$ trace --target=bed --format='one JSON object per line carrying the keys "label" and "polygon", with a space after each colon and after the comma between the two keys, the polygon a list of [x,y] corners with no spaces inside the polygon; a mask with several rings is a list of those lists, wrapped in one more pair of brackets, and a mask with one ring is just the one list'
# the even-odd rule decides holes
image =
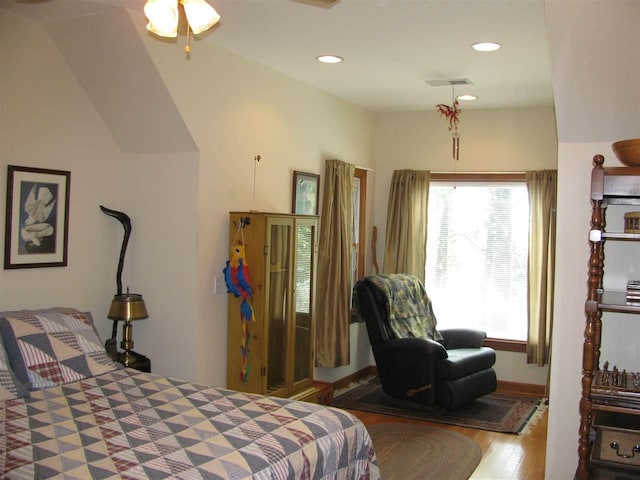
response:
{"label": "bed", "polygon": [[380,475],[373,445],[364,425],[348,412],[320,405],[246,393],[192,383],[121,367],[107,355],[97,334],[90,314],[69,308],[0,313],[0,469],[4,478],[119,478],[142,479],[152,478],[219,479],[379,479]]}

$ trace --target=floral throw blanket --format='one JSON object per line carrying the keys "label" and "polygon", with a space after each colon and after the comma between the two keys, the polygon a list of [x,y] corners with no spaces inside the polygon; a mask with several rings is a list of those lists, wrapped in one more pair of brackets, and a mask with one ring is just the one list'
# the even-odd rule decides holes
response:
{"label": "floral throw blanket", "polygon": [[381,478],[371,440],[363,424],[347,412],[314,404],[238,392],[179,381],[130,369],[122,369],[67,384],[30,392],[29,397],[0,401],[0,470],[2,479],[66,478],[71,479],[98,479],[115,478],[138,479],[186,478],[193,479],[335,479],[372,480]]}
{"label": "floral throw blanket", "polygon": [[407,274],[380,274],[366,277],[365,281],[369,282],[376,286],[380,293],[384,296],[387,310],[389,326],[395,335],[400,338],[414,337],[442,341],[443,337],[436,328],[437,322],[433,311],[431,302],[422,283],[416,276]]}

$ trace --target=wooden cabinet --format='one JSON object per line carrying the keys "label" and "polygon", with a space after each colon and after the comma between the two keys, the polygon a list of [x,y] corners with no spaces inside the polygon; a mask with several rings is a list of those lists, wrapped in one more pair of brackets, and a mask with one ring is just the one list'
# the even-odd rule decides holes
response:
{"label": "wooden cabinet", "polygon": [[[318,218],[314,216],[250,212],[230,212],[230,246],[243,243],[253,296],[248,299],[253,309],[253,319],[246,323],[241,316],[241,298],[230,294],[228,304],[228,336],[227,387],[235,390],[284,397],[291,397],[312,387],[313,383],[314,351],[314,308]],[[248,351],[244,351],[246,328],[248,332]],[[240,374],[245,368],[246,375]]]}
{"label": "wooden cabinet", "polygon": [[[603,167],[604,159],[603,155],[595,155],[591,181],[591,201],[592,205],[591,228],[589,233],[590,255],[588,267],[588,295],[585,306],[586,320],[583,349],[582,382],[582,394],[579,407],[580,415],[579,442],[579,462],[576,474],[577,479],[605,478],[610,467],[623,465],[598,461],[602,457],[597,448],[617,448],[613,443],[596,447],[594,456],[594,438],[602,433],[593,423],[597,413],[615,413],[617,417],[629,415],[629,425],[636,423],[633,416],[640,415],[640,389],[634,385],[633,374],[621,371],[615,373],[601,365],[600,357],[603,323],[607,321],[607,312],[630,314],[635,315],[640,314],[640,305],[627,302],[625,291],[609,291],[603,283],[606,244],[608,250],[621,246],[621,242],[636,242],[640,250],[640,233],[606,232],[606,214],[608,205],[640,206],[640,167]],[[634,455],[633,451],[619,454],[621,459],[626,454]]]}

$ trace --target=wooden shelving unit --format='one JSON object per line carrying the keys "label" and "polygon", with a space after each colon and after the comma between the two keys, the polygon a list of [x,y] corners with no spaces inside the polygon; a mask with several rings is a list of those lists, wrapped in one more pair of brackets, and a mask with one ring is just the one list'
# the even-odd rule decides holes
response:
{"label": "wooden shelving unit", "polygon": [[[640,305],[627,304],[625,292],[607,291],[603,284],[605,254],[604,249],[605,243],[614,242],[640,242],[640,234],[617,232],[606,232],[606,209],[608,205],[640,205],[640,168],[632,167],[603,167],[604,159],[603,155],[596,155],[593,160],[594,164],[591,181],[591,195],[592,211],[590,236],[590,253],[588,279],[588,295],[585,306],[586,320],[583,349],[582,384],[582,395],[580,400],[579,461],[575,477],[580,480],[591,478],[615,478],[607,476],[609,470],[625,479],[625,465],[612,465],[592,459],[594,446],[592,431],[596,412],[610,412],[617,414],[640,416],[640,390],[635,387],[632,378],[628,379],[626,388],[612,386],[602,382],[604,371],[600,363],[600,354],[603,312],[611,312],[629,314],[640,314]],[[640,473],[636,470],[626,474],[633,478]]]}

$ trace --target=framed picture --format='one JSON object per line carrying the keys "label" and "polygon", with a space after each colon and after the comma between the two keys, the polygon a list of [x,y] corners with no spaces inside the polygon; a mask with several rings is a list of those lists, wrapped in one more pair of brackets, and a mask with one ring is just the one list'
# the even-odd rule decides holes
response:
{"label": "framed picture", "polygon": [[314,215],[318,215],[318,201],[319,183],[320,175],[309,173],[294,171],[293,178],[293,190],[292,213],[297,214]]}
{"label": "framed picture", "polygon": [[8,165],[5,228],[5,248],[4,269],[67,266],[70,180],[70,172]]}

